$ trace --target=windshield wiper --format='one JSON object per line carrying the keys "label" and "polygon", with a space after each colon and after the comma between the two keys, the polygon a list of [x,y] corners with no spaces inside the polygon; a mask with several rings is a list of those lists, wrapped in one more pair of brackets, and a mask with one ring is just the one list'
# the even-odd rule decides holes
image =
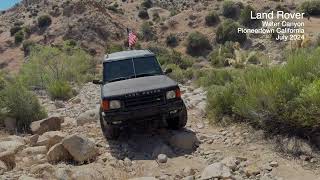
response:
{"label": "windshield wiper", "polygon": [[113,79],[108,81],[108,82],[112,82],[124,80],[128,79],[128,77],[120,77]]}
{"label": "windshield wiper", "polygon": [[154,76],[156,74],[150,73],[140,73],[142,74],[138,74],[136,75],[137,79],[139,77],[151,76]]}

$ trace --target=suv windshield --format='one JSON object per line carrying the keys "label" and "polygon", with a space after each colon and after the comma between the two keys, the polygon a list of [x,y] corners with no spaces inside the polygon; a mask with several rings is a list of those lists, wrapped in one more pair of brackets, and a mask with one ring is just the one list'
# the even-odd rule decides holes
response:
{"label": "suv windshield", "polygon": [[138,58],[121,60],[117,61],[113,61],[104,63],[104,67],[103,78],[104,82],[111,82],[123,80],[133,78],[148,76],[160,75],[163,74],[163,73],[160,66],[155,57],[140,57]]}

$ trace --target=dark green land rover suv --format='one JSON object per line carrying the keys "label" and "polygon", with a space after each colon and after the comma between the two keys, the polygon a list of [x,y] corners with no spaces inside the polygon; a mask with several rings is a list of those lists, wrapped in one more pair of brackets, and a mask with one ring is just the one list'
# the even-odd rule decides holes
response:
{"label": "dark green land rover suv", "polygon": [[177,82],[165,75],[173,71],[169,69],[163,72],[154,54],[148,50],[132,50],[113,53],[105,56],[103,60],[103,80],[94,80],[93,83],[101,85],[101,98],[100,119],[102,131],[107,139],[117,139],[119,136],[123,127],[129,126],[133,126],[142,122],[145,124],[150,123],[174,129],[178,129],[184,127],[187,122],[187,112],[186,107],[181,97],[181,93]]}

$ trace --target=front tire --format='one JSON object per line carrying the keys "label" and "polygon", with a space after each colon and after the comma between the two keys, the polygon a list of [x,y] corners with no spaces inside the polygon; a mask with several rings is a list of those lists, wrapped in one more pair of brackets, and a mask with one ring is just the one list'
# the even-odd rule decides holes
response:
{"label": "front tire", "polygon": [[100,122],[102,131],[105,138],[109,140],[117,140],[119,138],[120,134],[120,128],[113,125],[102,122],[104,121],[102,116],[100,113]]}
{"label": "front tire", "polygon": [[177,130],[182,128],[186,126],[187,122],[187,111],[185,105],[179,113],[179,116],[174,118],[170,118],[167,120],[168,128],[170,129]]}

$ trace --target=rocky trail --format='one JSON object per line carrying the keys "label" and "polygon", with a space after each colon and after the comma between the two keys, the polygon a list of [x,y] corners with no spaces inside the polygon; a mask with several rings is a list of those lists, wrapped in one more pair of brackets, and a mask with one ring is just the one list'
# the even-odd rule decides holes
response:
{"label": "rocky trail", "polygon": [[318,156],[306,142],[297,139],[281,138],[286,151],[295,150],[297,146],[302,155],[295,158],[279,150],[279,143],[274,139],[267,139],[263,132],[251,128],[246,125],[240,124],[223,127],[215,125],[210,125],[206,118],[205,112],[206,92],[201,88],[196,88],[190,84],[181,86],[184,101],[187,105],[189,118],[187,126],[184,130],[176,131],[162,129],[128,130],[116,141],[106,141],[102,134],[98,120],[98,111],[100,90],[98,86],[89,83],[83,86],[76,97],[66,102],[59,101],[53,102],[42,92],[38,92],[39,99],[48,111],[49,118],[41,121],[32,123],[32,130],[35,135],[26,135],[16,136],[0,131],[0,179],[17,179],[22,180],[45,179],[57,179],[62,180],[75,179],[86,180],[121,179],[152,180],[156,179],[167,180],[220,179],[234,179],[239,180],[244,179],[279,180],[283,179],[298,180],[318,180],[320,174],[317,170],[319,160]]}

